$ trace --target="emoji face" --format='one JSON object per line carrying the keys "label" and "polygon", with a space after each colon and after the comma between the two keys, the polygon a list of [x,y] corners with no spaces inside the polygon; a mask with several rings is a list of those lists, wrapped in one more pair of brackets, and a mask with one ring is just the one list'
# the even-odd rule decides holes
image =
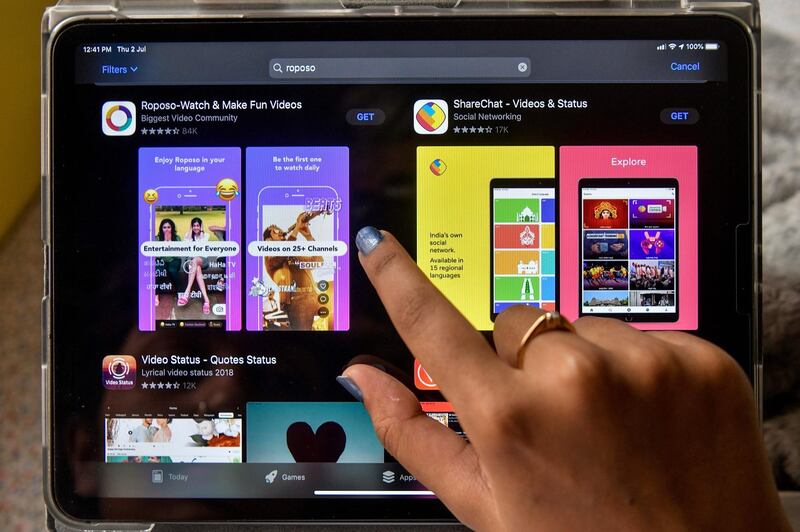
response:
{"label": "emoji face", "polygon": [[239,195],[238,184],[232,179],[228,178],[224,178],[217,183],[216,188],[216,194],[221,200],[230,201]]}
{"label": "emoji face", "polygon": [[143,197],[145,202],[149,204],[154,204],[158,199],[158,192],[153,189],[149,189],[144,192],[144,193]]}

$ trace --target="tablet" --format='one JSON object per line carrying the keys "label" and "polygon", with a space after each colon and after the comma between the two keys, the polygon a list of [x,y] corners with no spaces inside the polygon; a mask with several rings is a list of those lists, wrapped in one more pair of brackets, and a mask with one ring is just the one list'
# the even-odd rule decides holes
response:
{"label": "tablet", "polygon": [[50,513],[65,522],[92,524],[175,521],[320,522],[445,522],[452,518],[437,497],[380,446],[365,409],[334,381],[355,355],[378,356],[417,393],[425,413],[461,434],[457,414],[402,343],[359,264],[353,236],[365,224],[391,230],[444,295],[490,340],[495,315],[514,303],[559,310],[572,320],[591,315],[622,319],[643,330],[683,330],[726,348],[757,384],[758,186],[756,168],[754,44],[747,26],[728,16],[564,17],[490,14],[390,16],[379,10],[370,16],[255,18],[73,17],[54,30],[46,52],[44,224],[45,260],[46,490]]}

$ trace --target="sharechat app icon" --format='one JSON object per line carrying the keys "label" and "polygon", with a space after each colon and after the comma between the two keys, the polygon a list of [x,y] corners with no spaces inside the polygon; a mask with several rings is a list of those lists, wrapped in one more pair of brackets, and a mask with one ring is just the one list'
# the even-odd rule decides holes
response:
{"label": "sharechat app icon", "polygon": [[136,108],[134,103],[129,101],[108,101],[103,104],[101,114],[101,118],[102,132],[108,136],[129,136],[134,134],[136,130]]}
{"label": "sharechat app icon", "polygon": [[433,135],[444,134],[448,129],[448,104],[443,100],[417,100],[414,105],[414,129],[417,134]]}
{"label": "sharechat app icon", "polygon": [[433,174],[437,176],[440,176],[446,171],[447,167],[443,160],[439,159],[435,159],[430,165],[430,169]]}

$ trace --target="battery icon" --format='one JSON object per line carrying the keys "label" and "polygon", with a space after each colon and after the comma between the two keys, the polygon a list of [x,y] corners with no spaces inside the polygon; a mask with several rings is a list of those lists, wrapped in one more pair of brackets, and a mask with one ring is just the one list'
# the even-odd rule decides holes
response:
{"label": "battery icon", "polygon": [[708,50],[718,50],[720,46],[718,43],[706,43],[705,45],[705,49]]}

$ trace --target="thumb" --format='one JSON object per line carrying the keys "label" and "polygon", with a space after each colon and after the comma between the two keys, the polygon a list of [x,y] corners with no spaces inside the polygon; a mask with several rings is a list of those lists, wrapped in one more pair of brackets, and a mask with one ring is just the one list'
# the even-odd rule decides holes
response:
{"label": "thumb", "polygon": [[[357,364],[347,368],[338,381],[352,393],[360,391],[365,406],[371,418],[377,436],[387,451],[421,482],[436,494],[458,519],[472,528],[491,528],[489,517],[495,512],[486,506],[486,501],[491,501],[475,449],[460,436],[424,413],[415,395],[395,378],[371,366]],[[349,389],[355,383],[355,390]]]}

